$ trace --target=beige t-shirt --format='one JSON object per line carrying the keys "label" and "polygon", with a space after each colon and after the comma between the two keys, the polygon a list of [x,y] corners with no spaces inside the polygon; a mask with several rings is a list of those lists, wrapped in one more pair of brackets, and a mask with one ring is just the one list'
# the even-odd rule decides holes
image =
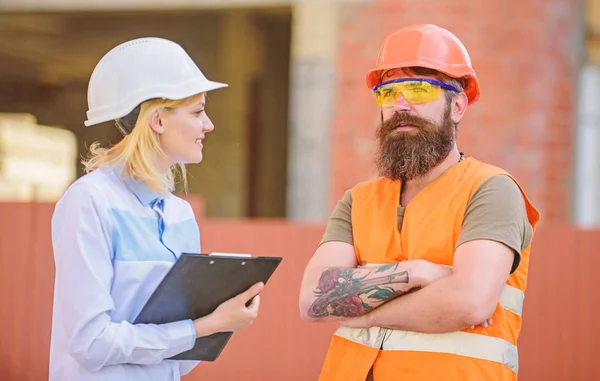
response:
{"label": "beige t-shirt", "polygon": [[[509,176],[497,175],[483,182],[474,193],[467,206],[461,232],[455,247],[469,241],[482,239],[498,241],[513,249],[515,256],[511,272],[512,273],[517,269],[521,259],[521,251],[530,244],[533,233],[532,227],[528,220],[524,199],[517,185]],[[353,245],[353,234],[351,218],[352,196],[351,190],[347,190],[330,217],[321,244],[330,241],[340,241]],[[398,228],[401,229],[405,207],[399,205],[397,208]]]}

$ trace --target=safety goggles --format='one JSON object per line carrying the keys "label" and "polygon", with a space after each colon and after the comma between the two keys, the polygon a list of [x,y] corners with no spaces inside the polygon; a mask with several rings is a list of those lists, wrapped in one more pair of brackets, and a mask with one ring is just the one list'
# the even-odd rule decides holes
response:
{"label": "safety goggles", "polygon": [[409,104],[421,104],[431,102],[437,100],[442,93],[441,89],[446,89],[451,91],[458,92],[458,90],[452,86],[446,84],[435,80],[424,78],[404,78],[387,81],[379,84],[373,87],[377,105],[384,108],[393,107],[397,101],[400,92]]}

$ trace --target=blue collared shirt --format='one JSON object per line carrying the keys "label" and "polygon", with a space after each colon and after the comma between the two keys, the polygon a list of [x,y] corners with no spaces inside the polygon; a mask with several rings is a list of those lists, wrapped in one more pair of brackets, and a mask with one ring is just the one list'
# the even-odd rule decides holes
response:
{"label": "blue collared shirt", "polygon": [[199,362],[166,360],[170,357],[192,348],[196,338],[193,322],[188,320],[159,325],[132,325],[135,319],[155,289],[182,252],[200,253],[200,233],[191,207],[186,201],[171,194],[162,197],[140,182],[129,179],[124,180],[115,170],[104,167],[80,178],[71,185],[57,203],[52,220],[52,241],[56,267],[50,358],[50,381],[95,381],[180,380],[180,376],[190,372]]}

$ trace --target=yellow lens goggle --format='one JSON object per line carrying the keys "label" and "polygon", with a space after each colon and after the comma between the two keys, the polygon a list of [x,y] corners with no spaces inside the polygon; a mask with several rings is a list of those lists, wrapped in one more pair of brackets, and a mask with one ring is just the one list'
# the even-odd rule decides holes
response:
{"label": "yellow lens goggle", "polygon": [[385,108],[393,107],[397,101],[400,93],[409,104],[421,104],[430,102],[438,99],[441,93],[441,88],[446,89],[451,91],[458,92],[454,87],[438,81],[426,78],[404,78],[387,81],[377,85],[373,89],[375,94],[377,106]]}

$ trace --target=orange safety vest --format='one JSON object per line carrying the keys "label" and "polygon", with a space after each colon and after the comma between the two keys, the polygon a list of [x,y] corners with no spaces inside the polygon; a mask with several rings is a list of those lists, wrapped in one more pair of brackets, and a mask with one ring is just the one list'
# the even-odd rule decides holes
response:
{"label": "orange safety vest", "polygon": [[[516,380],[518,371],[517,339],[521,328],[521,316],[527,280],[530,246],[522,250],[522,258],[518,269],[509,276],[497,308],[492,316],[493,324],[487,328],[480,327],[442,334],[429,334],[376,327],[365,329],[354,329],[342,326],[335,332],[318,381],[364,381],[373,365],[374,381],[403,380],[417,381],[446,380],[466,381],[473,380],[500,381]],[[485,180],[495,175],[506,175],[515,179],[502,169],[468,158],[449,169],[415,196],[406,208],[401,231],[397,227],[397,208],[400,197],[400,183],[381,178],[358,184],[352,191],[352,210],[351,214],[355,250],[359,266],[371,266],[408,260],[421,259],[448,266],[453,264],[455,244],[459,237],[467,205],[472,195]],[[534,231],[541,217],[521,188],[529,220]]]}

